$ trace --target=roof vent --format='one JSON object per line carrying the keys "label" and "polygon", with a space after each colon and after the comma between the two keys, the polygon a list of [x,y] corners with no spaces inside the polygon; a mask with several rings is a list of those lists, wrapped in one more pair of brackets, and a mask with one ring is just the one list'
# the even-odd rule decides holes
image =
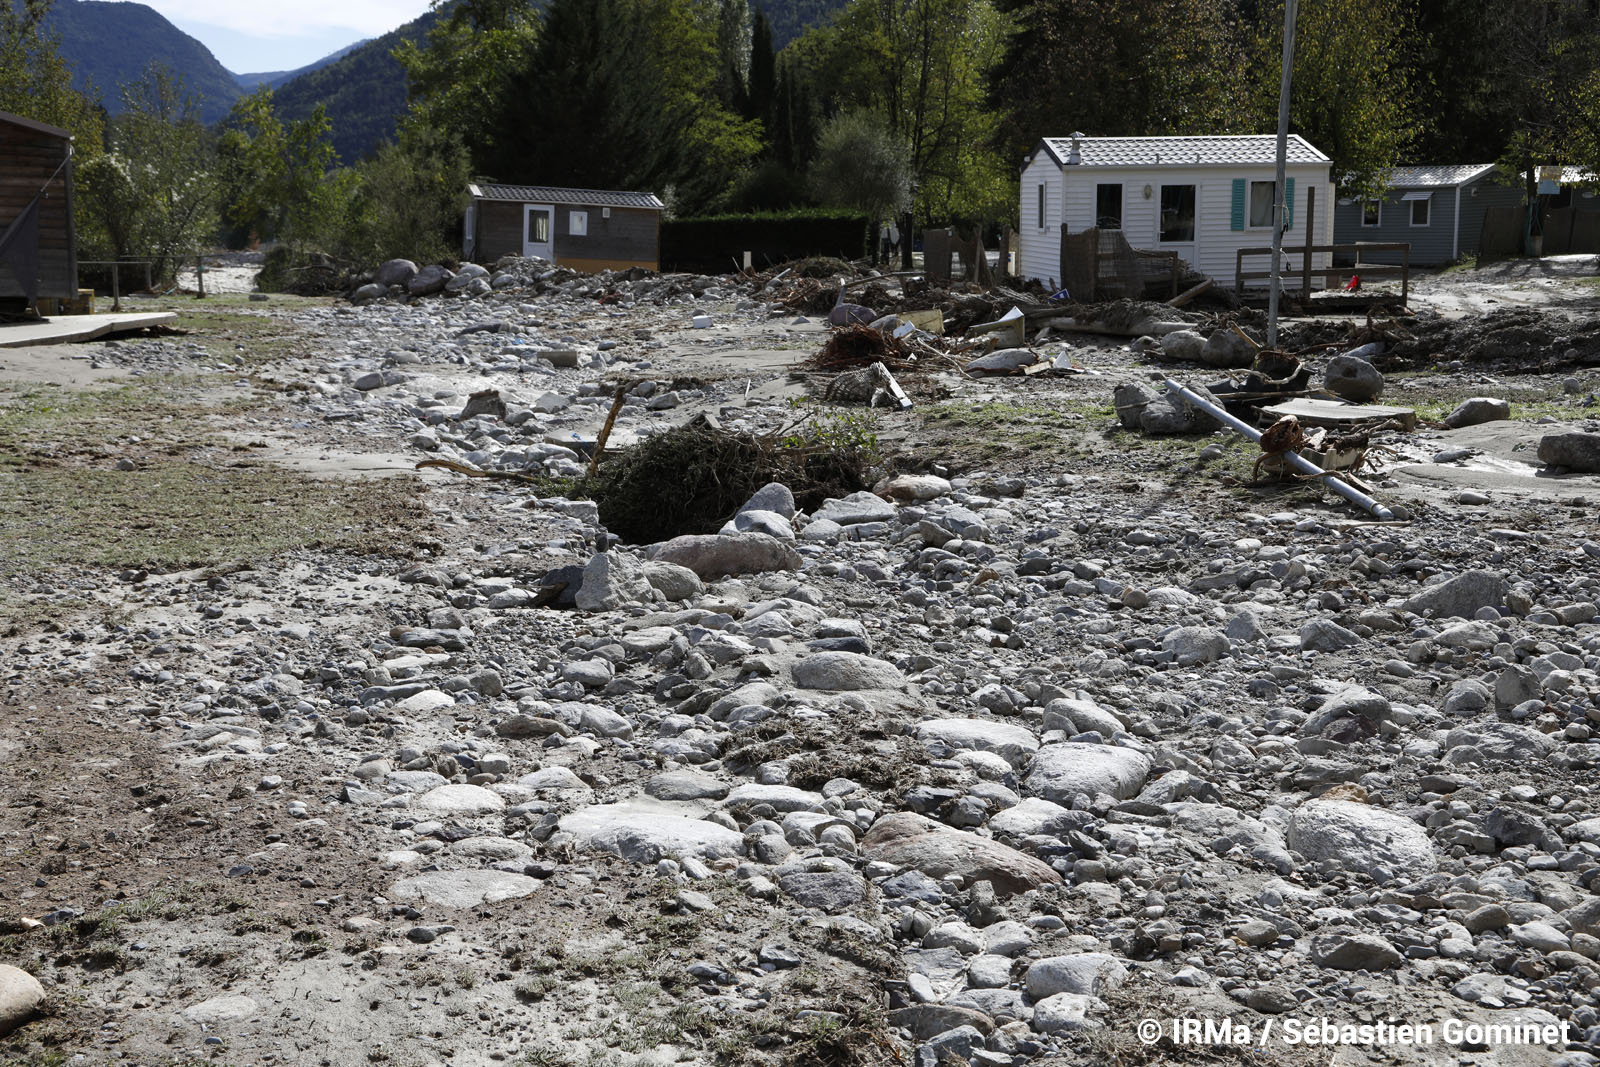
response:
{"label": "roof vent", "polygon": [[1085,135],[1080,131],[1075,131],[1071,136],[1071,149],[1067,161],[1069,165],[1082,164],[1081,147],[1081,141]]}

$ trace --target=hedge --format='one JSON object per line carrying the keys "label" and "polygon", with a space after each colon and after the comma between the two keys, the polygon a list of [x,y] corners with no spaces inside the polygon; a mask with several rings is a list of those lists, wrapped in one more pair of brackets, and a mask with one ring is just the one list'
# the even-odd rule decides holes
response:
{"label": "hedge", "polygon": [[750,251],[754,267],[812,256],[831,256],[847,259],[860,258],[868,253],[869,222],[865,216],[825,212],[808,211],[719,216],[666,220],[660,226],[661,270],[716,274],[727,273],[742,266],[744,253]]}

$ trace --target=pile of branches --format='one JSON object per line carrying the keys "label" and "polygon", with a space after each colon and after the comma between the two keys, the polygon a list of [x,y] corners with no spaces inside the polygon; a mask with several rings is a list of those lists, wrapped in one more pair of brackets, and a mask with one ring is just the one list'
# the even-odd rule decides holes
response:
{"label": "pile of branches", "polygon": [[825,436],[802,426],[762,435],[722,430],[701,416],[681,426],[652,436],[602,464],[585,488],[598,505],[600,520],[608,530],[635,544],[651,543],[687,533],[713,533],[759,489],[772,481],[790,487],[800,508],[811,511],[829,497],[840,497],[870,486],[870,467],[877,457],[866,445]]}
{"label": "pile of branches", "polygon": [[910,341],[863,324],[855,324],[835,329],[821,350],[802,364],[808,369],[823,371],[844,371],[881,362],[894,373],[918,369],[918,352]]}

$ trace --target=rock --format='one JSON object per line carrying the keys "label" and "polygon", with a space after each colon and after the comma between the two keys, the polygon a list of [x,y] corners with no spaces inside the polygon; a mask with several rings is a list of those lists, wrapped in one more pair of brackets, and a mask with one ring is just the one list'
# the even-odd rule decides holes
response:
{"label": "rock", "polygon": [[810,516],[814,520],[820,519],[831,521],[845,527],[868,522],[885,522],[893,520],[897,512],[895,505],[867,491],[860,491],[843,498],[830,498]]}
{"label": "rock", "polygon": [[420,269],[405,283],[409,294],[415,297],[433,295],[443,291],[447,283],[455,274],[441,265],[431,265]]}
{"label": "rock", "polygon": [[1191,330],[1179,330],[1168,333],[1161,338],[1159,344],[1159,351],[1162,358],[1168,361],[1181,362],[1199,362],[1206,345],[1206,338],[1198,332]]}
{"label": "rock", "polygon": [[31,1017],[44,997],[43,987],[32,975],[14,966],[0,964],[0,1036],[10,1033]]}
{"label": "rock", "polygon": [[249,996],[232,994],[219,996],[191,1006],[179,1013],[182,1020],[193,1025],[213,1026],[244,1021],[253,1017],[260,1012],[260,1004]]}
{"label": "rock", "polygon": [[1417,615],[1431,614],[1441,618],[1457,617],[1471,619],[1482,607],[1504,607],[1507,589],[1505,579],[1500,575],[1485,571],[1469,571],[1455,577],[1428,587],[1402,602],[1401,609]]}
{"label": "rock", "polygon": [[854,872],[798,872],[782,875],[779,879],[779,885],[783,892],[801,906],[832,912],[842,911],[862,901],[866,894],[866,882]]}
{"label": "rock", "polygon": [[957,749],[971,749],[997,754],[1014,767],[1020,767],[1039,747],[1039,742],[1032,732],[1022,727],[992,720],[972,719],[947,719],[924,722],[917,726],[917,737],[924,741],[935,739]]}
{"label": "rock", "polygon": [[1402,954],[1388,941],[1377,935],[1352,931],[1333,930],[1319,933],[1312,938],[1310,952],[1312,961],[1322,967],[1341,970],[1380,970],[1398,966],[1403,960]]}
{"label": "rock", "polygon": [[1048,957],[1033,963],[1028,969],[1025,980],[1028,993],[1037,1001],[1065,992],[1096,996],[1118,988],[1127,977],[1127,970],[1116,957],[1106,953],[1088,952],[1079,954]]}
{"label": "rock", "polygon": [[792,680],[797,687],[827,691],[847,691],[871,689],[904,689],[906,685],[904,675],[893,664],[877,658],[850,652],[833,651],[815,653],[795,662],[791,669]]}
{"label": "rock", "polygon": [[1560,746],[1558,739],[1530,727],[1508,722],[1476,722],[1452,728],[1446,736],[1445,745],[1447,749],[1470,747],[1477,750],[1482,758],[1529,763],[1542,761]]}
{"label": "rock", "polygon": [[662,806],[624,802],[586,808],[563,817],[558,825],[561,830],[575,835],[580,847],[609,852],[636,863],[653,863],[662,858],[690,856],[704,860],[739,856],[743,849],[743,835],[718,823],[664,810]]}
{"label": "rock", "polygon": [[1330,360],[1325,373],[1325,388],[1341,398],[1354,403],[1366,403],[1377,399],[1383,394],[1385,384],[1383,376],[1368,360],[1349,355],[1338,355]]}
{"label": "rock", "polygon": [[689,770],[679,770],[655,775],[647,781],[644,788],[647,795],[665,801],[719,800],[728,795],[729,785],[701,772]]}
{"label": "rock", "polygon": [[502,811],[506,805],[504,799],[497,794],[480,786],[459,783],[439,786],[412,798],[411,809],[415,812],[444,816],[467,816],[487,814]]}
{"label": "rock", "polygon": [[1540,438],[1538,453],[1540,461],[1550,466],[1565,467],[1574,472],[1587,473],[1600,473],[1600,433],[1573,432],[1547,435]]}
{"label": "rock", "polygon": [[1042,1033],[1083,1029],[1087,1024],[1087,1014],[1092,1002],[1089,997],[1064,991],[1036,1003],[1032,1022],[1034,1029]]}
{"label": "rock", "polygon": [[782,570],[797,570],[801,565],[802,559],[794,550],[778,539],[762,533],[740,533],[736,534],[685,535],[652,547],[651,558],[657,561],[677,564],[689,569],[703,580],[742,574]]}
{"label": "rock", "polygon": [[1308,651],[1331,652],[1357,647],[1361,644],[1361,638],[1352,631],[1330,619],[1318,619],[1307,622],[1299,628],[1298,635],[1301,649]]}
{"label": "rock", "polygon": [[775,513],[791,521],[796,515],[796,507],[792,491],[782,483],[772,482],[764,486],[740,507],[739,511],[766,511]]}
{"label": "rock", "polygon": [[875,493],[896,501],[908,503],[916,503],[948,495],[952,490],[951,484],[947,479],[933,475],[923,474],[917,475],[903,474],[881,481],[874,489]]}
{"label": "rock", "polygon": [[373,276],[373,283],[386,288],[396,285],[407,286],[419,271],[416,263],[407,259],[391,259],[380,265]]}
{"label": "rock", "polygon": [[613,611],[627,604],[652,602],[655,598],[654,588],[641,561],[628,554],[616,551],[609,551],[595,554],[584,567],[582,581],[574,598],[578,609],[585,611]]}
{"label": "rock", "polygon": [[723,527],[722,533],[754,532],[763,534],[788,542],[796,540],[795,530],[789,520],[778,513],[759,509],[746,509],[737,513],[727,526]]}
{"label": "rock", "polygon": [[1123,723],[1113,713],[1089,700],[1074,698],[1058,698],[1045,705],[1043,725],[1046,730],[1065,730],[1073,734],[1095,731],[1108,739],[1125,730]]}
{"label": "rock", "polygon": [[1461,402],[1443,420],[1446,426],[1453,428],[1460,428],[1489,422],[1509,419],[1511,415],[1511,407],[1508,401],[1502,399],[1483,397],[1472,397]]}
{"label": "rock", "polygon": [[1063,837],[1071,832],[1084,830],[1093,818],[1090,813],[1073,810],[1040,798],[1029,797],[992,815],[987,824],[991,832],[1019,837],[1041,835]]}
{"label": "rock", "polygon": [[642,565],[646,581],[668,602],[680,602],[701,595],[704,591],[704,586],[697,574],[687,567],[674,563],[657,560],[646,560]]}
{"label": "rock", "polygon": [[525,875],[490,869],[431,871],[399,880],[390,889],[389,894],[399,900],[420,900],[443,907],[466,908],[529,896],[543,884],[540,880]]}
{"label": "rock", "polygon": [[1091,796],[1106,794],[1118,799],[1130,799],[1138,794],[1151,770],[1151,760],[1142,753],[1122,747],[1071,742],[1043,746],[1036,754],[1025,784],[1031,793],[1062,805],[1069,805],[1077,794],[1086,793]]}
{"label": "rock", "polygon": [[1062,882],[1061,875],[1040,861],[994,841],[940,824],[911,812],[898,812],[879,818],[861,840],[859,849],[866,858],[915,869],[937,879],[956,874],[965,885],[982,879],[991,882],[996,892],[1007,895]]}
{"label": "rock", "polygon": [[352,302],[358,305],[368,303],[374,300],[380,299],[386,295],[387,291],[386,287],[375,283],[370,283],[358,287],[351,295]]}
{"label": "rock", "polygon": [[1288,845],[1314,863],[1326,863],[1342,870],[1364,870],[1380,882],[1421,878],[1435,869],[1439,860],[1425,830],[1412,821],[1393,812],[1350,801],[1314,799],[1299,807],[1290,820],[1287,838]]}
{"label": "rock", "polygon": [[980,1034],[987,1035],[995,1029],[995,1022],[991,1017],[975,1009],[936,1003],[913,1004],[888,1013],[889,1026],[909,1029],[916,1040],[925,1041],[959,1027],[970,1026],[978,1030]]}
{"label": "rock", "polygon": [[1207,339],[1200,353],[1200,362],[1210,366],[1222,368],[1242,368],[1251,366],[1256,359],[1257,349],[1253,343],[1232,328],[1215,329]]}
{"label": "rock", "polygon": [[1175,628],[1163,638],[1162,645],[1165,650],[1174,654],[1178,666],[1183,667],[1197,664],[1214,662],[1231,651],[1231,642],[1225,634],[1211,627],[1189,626]]}

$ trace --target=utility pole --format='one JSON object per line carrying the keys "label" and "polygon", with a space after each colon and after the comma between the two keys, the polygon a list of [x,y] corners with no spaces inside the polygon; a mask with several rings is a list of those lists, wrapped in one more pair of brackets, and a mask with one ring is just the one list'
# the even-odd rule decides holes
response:
{"label": "utility pole", "polygon": [[[1290,107],[1295,25],[1297,13],[1297,0],[1285,0],[1285,19],[1276,150],[1276,176],[1273,213],[1274,223],[1266,347],[1276,348],[1281,282],[1281,254],[1285,216],[1286,160]],[[1306,236],[1307,245],[1312,242],[1309,232]]]}

